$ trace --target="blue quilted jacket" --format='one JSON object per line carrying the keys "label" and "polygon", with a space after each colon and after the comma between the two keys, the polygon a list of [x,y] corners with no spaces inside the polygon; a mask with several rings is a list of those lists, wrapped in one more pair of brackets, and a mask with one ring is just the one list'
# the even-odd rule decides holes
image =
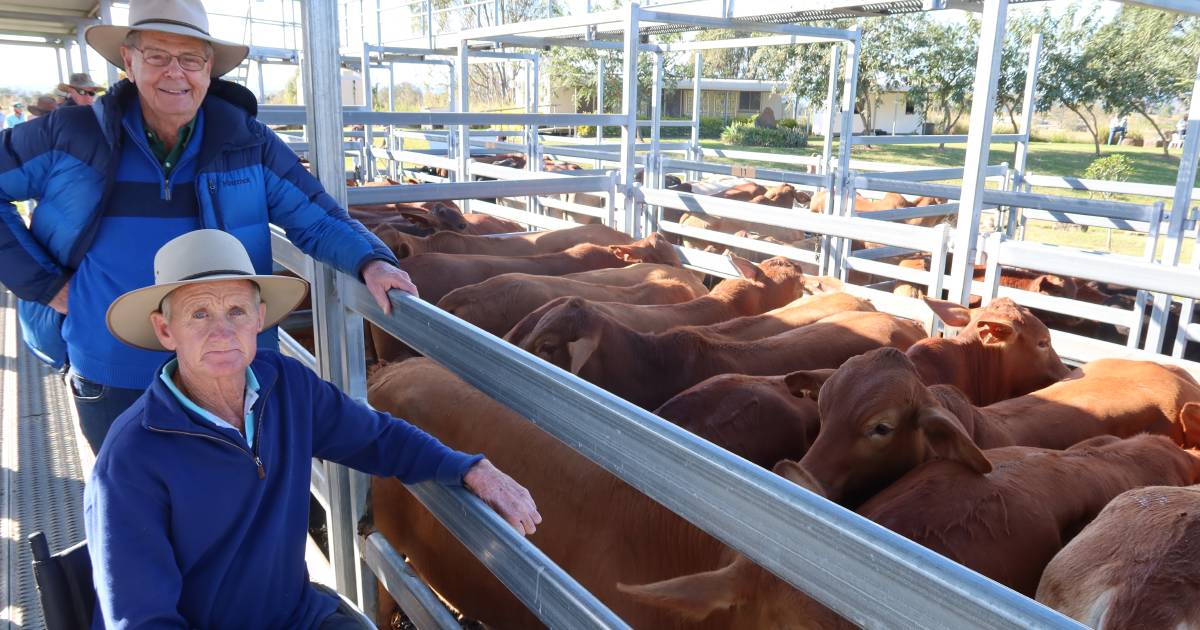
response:
{"label": "blue quilted jacket", "polygon": [[[0,282],[20,298],[19,314],[26,342],[43,360],[60,367],[68,353],[61,333],[63,317],[45,305],[71,277],[91,245],[111,195],[123,136],[120,119],[137,97],[137,87],[125,80],[91,106],[65,108],[0,133]],[[202,227],[222,229],[236,236],[246,247],[258,273],[271,273],[269,222],[284,228],[289,238],[306,253],[347,273],[358,274],[366,263],[378,259],[395,262],[394,256],[376,237],[351,218],[300,163],[296,155],[273,132],[254,118],[257,108],[253,95],[240,85],[214,79],[202,106],[205,121],[194,182]],[[32,199],[38,202],[29,226],[24,223],[13,202]],[[130,254],[152,256],[155,252],[136,252]]]}

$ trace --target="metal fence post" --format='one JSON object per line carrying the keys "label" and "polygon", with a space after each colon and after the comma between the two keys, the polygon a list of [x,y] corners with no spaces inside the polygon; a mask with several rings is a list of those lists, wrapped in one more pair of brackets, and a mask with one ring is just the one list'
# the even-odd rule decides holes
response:
{"label": "metal fence post", "polygon": [[[596,114],[604,114],[605,86],[605,58],[602,52],[597,51],[597,73],[596,96]],[[596,125],[596,144],[599,148],[603,143],[603,135],[606,128],[602,125]],[[597,158],[595,161],[595,168],[599,169],[603,167],[603,161]]]}
{"label": "metal fence post", "polygon": [[[822,148],[821,174],[828,174],[832,172],[832,147],[834,128],[836,117],[835,107],[837,103],[837,86],[839,71],[841,51],[841,46],[833,45],[831,49],[831,57],[826,102],[827,114],[826,131],[823,139]],[[827,194],[832,196],[833,191],[829,190]]]}
{"label": "metal fence post", "polygon": [[[1023,186],[1027,168],[1028,153],[1033,119],[1036,106],[1036,95],[1037,77],[1039,69],[1042,38],[1041,33],[1035,33],[1031,39],[1026,81],[1023,98],[1022,113],[1019,133],[1025,137],[1017,143],[1011,182],[1011,190],[1019,190]],[[1007,236],[1011,238],[1014,234],[1018,222],[1017,215],[1019,208],[1010,207],[1006,230]]]}
{"label": "metal fence post", "polygon": [[624,224],[621,229],[638,239],[641,235],[636,218],[636,201],[633,188],[636,154],[637,116],[637,70],[640,38],[638,29],[640,5],[636,2],[631,2],[627,7],[624,28],[623,89],[622,93],[623,105],[622,114],[626,117],[622,129],[621,169],[622,177],[621,181],[624,210]]}
{"label": "metal fence post", "polygon": [[[453,110],[464,113],[469,111],[469,41],[459,39],[457,51],[457,64],[454,69],[458,79],[457,84],[456,101],[457,105]],[[471,181],[469,169],[471,159],[470,124],[463,124],[458,126],[458,176],[457,181],[464,182]],[[469,200],[460,200],[460,206],[463,212],[469,212]]]}
{"label": "metal fence post", "polygon": [[[695,161],[703,161],[703,151],[700,143],[702,98],[702,87],[703,53],[697,49],[694,53],[692,89],[693,87],[692,102],[691,151],[690,158]],[[699,178],[699,172],[691,171],[688,179],[695,180]]]}
{"label": "metal fence post", "polygon": [[[643,186],[661,188],[662,184],[661,157],[660,153],[661,141],[661,117],[663,82],[663,56],[662,52],[655,52],[654,56],[651,103],[651,148],[643,172]],[[644,211],[648,214],[643,219],[644,224],[648,224],[647,231],[657,231],[658,227],[661,208],[644,204]]]}
{"label": "metal fence post", "polygon": [[[364,41],[361,51],[361,77],[363,85],[363,96],[364,100],[363,107],[365,111],[374,111],[374,96],[370,70],[371,64],[371,45]],[[373,180],[375,176],[375,161],[371,153],[373,143],[372,124],[363,124],[364,155],[366,163],[364,176],[369,180]]]}
{"label": "metal fence post", "polygon": [[951,300],[967,305],[970,294],[981,209],[992,131],[997,79],[1005,30],[1007,0],[985,0],[973,92],[974,93],[957,225],[955,229],[951,279],[949,294]]}
{"label": "metal fence post", "polygon": [[[344,207],[347,200],[342,147],[343,135],[338,49],[336,38],[338,24],[336,4],[314,0],[303,0],[302,5],[304,44],[303,68],[305,89],[308,93],[307,123],[313,168],[326,190]],[[348,328],[344,309],[335,296],[336,277],[333,269],[323,265],[318,267],[312,287],[312,298],[320,375],[345,390],[354,384],[350,368],[350,357],[346,347],[348,338],[361,345],[362,334],[361,318],[354,318]],[[326,462],[330,490],[328,522],[330,558],[338,592],[356,598],[360,591],[360,564],[355,535],[355,508],[349,472],[345,467]],[[349,336],[355,324],[358,332],[356,336]]]}

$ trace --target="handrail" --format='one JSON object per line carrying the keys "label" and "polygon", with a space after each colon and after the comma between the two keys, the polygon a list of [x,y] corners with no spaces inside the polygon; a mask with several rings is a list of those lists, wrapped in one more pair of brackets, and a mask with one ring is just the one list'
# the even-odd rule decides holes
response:
{"label": "handrail", "polygon": [[607,176],[586,176],[512,180],[465,182],[438,184],[356,187],[348,188],[347,195],[350,204],[407,203],[434,201],[589,192],[608,192],[612,186],[612,179]]}
{"label": "handrail", "polygon": [[[845,509],[816,496],[558,368],[544,362],[411,296],[391,293],[393,315],[385,315],[362,284],[340,273],[339,291],[345,305],[408,344],[646,494],[854,622],[872,627],[1076,628],[1080,626],[1057,613]],[[503,549],[503,545],[488,545],[489,550]]]}

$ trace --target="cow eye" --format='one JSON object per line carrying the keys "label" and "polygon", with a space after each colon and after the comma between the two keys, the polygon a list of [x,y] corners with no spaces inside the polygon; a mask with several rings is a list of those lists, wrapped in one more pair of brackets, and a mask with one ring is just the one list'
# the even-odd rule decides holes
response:
{"label": "cow eye", "polygon": [[1043,339],[1038,341],[1037,346],[1040,349],[1046,349],[1050,347],[1050,341],[1047,339]]}
{"label": "cow eye", "polygon": [[884,423],[878,423],[871,427],[868,433],[868,437],[885,437],[891,434],[894,430],[891,425]]}

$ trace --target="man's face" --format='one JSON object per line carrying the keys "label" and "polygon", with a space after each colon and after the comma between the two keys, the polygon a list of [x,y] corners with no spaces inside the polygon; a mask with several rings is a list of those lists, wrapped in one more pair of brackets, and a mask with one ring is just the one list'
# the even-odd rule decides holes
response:
{"label": "man's face", "polygon": [[169,294],[169,317],[160,312],[151,313],[151,320],[156,336],[165,348],[177,353],[180,372],[192,378],[222,378],[242,373],[255,357],[257,335],[262,329],[266,311],[265,304],[257,303],[253,283],[243,280],[223,280],[184,286]]}
{"label": "man's face", "polygon": [[[212,59],[204,42],[195,38],[158,32],[140,32],[140,50],[124,46],[121,50],[129,80],[137,85],[144,107],[154,114],[189,119],[194,116],[205,96],[210,83]],[[155,66],[146,59],[161,58],[164,54],[176,56],[183,55],[193,55],[206,60],[200,70],[187,70],[181,67],[179,58],[169,58],[165,66]]]}
{"label": "man's face", "polygon": [[74,87],[69,87],[68,90],[70,99],[77,105],[93,105],[95,98],[95,92],[78,89]]}

